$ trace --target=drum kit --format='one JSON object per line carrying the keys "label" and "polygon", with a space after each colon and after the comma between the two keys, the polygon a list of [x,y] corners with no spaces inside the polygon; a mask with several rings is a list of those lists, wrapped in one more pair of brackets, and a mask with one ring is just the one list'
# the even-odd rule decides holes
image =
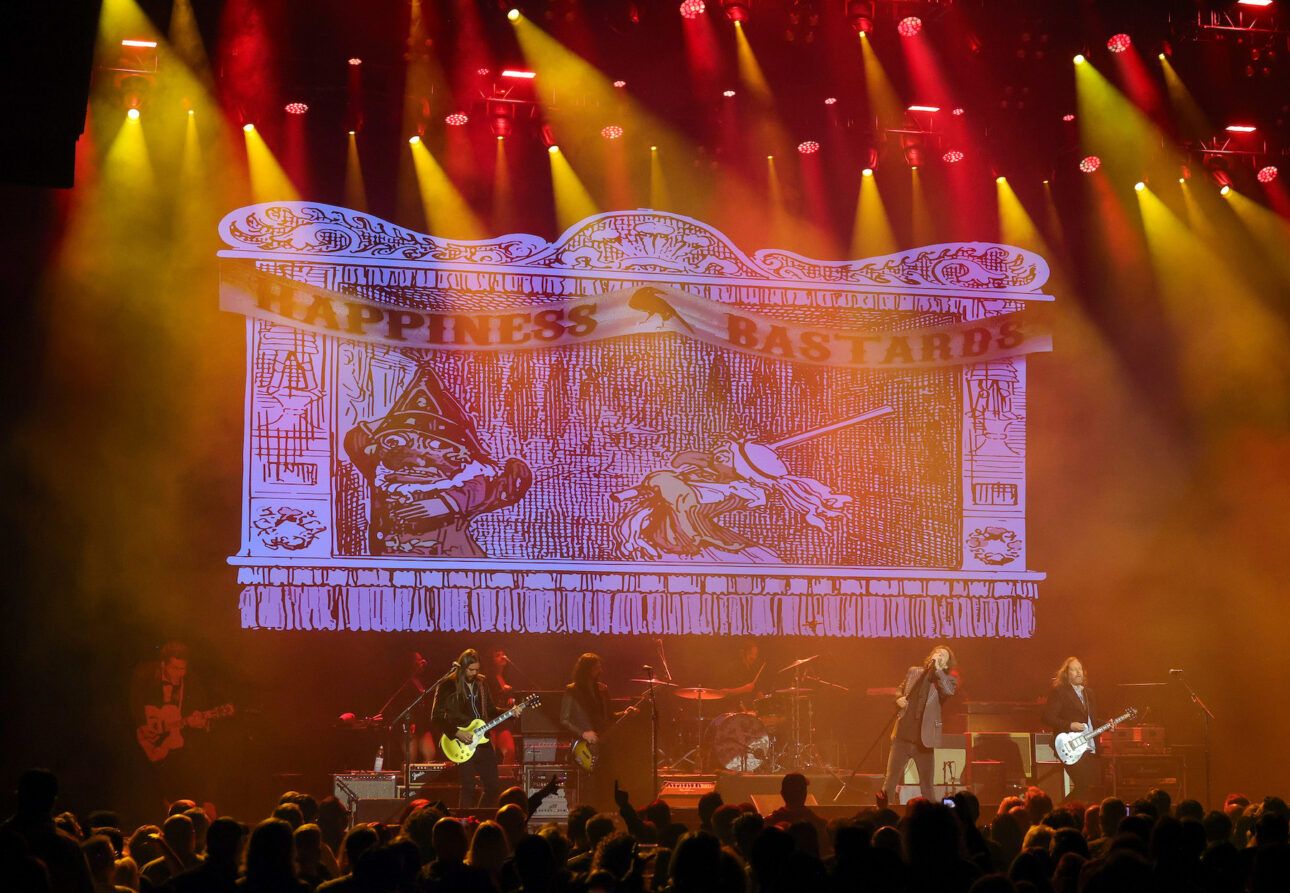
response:
{"label": "drum kit", "polygon": [[820,655],[799,659],[780,670],[778,674],[793,673],[790,685],[756,694],[744,701],[730,689],[702,687],[682,687],[673,682],[646,679],[632,680],[662,686],[676,701],[673,712],[674,746],[683,755],[667,762],[671,771],[711,772],[720,771],[778,773],[823,765],[814,743],[814,696],[821,687],[847,692],[845,687],[809,674],[806,667]]}

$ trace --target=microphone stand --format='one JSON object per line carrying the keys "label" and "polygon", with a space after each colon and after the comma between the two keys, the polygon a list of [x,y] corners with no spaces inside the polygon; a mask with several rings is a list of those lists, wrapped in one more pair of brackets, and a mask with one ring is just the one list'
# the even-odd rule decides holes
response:
{"label": "microphone stand", "polygon": [[1205,800],[1207,807],[1212,804],[1211,795],[1211,758],[1210,735],[1210,720],[1215,718],[1213,714],[1190,684],[1186,681],[1181,670],[1175,673],[1171,673],[1183,686],[1186,690],[1190,699],[1202,712],[1203,724],[1205,772]]}
{"label": "microphone stand", "polygon": [[401,724],[404,741],[403,782],[405,794],[410,788],[410,768],[411,746],[410,730],[408,720],[410,712],[423,700],[428,693],[436,691],[440,685],[455,673],[458,668],[454,661],[453,667],[431,685],[424,688],[390,724],[391,729],[396,724]]}
{"label": "microphone stand", "polygon": [[881,728],[878,735],[854,766],[846,780],[838,779],[842,783],[833,798],[833,802],[837,802],[849,785],[860,772],[861,768],[870,755],[888,733],[892,725],[900,714],[900,708],[896,708],[891,717]]}
{"label": "microphone stand", "polygon": [[658,734],[658,714],[656,696],[655,676],[654,669],[649,666],[644,666],[648,673],[648,698],[650,703],[651,721],[650,737],[652,781],[652,799],[657,799],[659,792],[659,783],[658,748],[657,744]]}

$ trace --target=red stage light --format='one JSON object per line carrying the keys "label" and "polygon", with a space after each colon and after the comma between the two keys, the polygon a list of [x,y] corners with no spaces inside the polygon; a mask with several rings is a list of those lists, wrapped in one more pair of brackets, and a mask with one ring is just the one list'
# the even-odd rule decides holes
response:
{"label": "red stage light", "polygon": [[308,111],[308,107],[305,103],[299,102],[292,102],[285,105],[285,110],[288,114],[299,115],[303,115]]}
{"label": "red stage light", "polygon": [[1241,5],[1257,7],[1266,7],[1272,5],[1272,0],[1238,0],[1238,5]]}
{"label": "red stage light", "polygon": [[854,30],[862,36],[872,33],[874,29],[874,5],[872,0],[848,0],[847,7],[847,17]]}
{"label": "red stage light", "polygon": [[1119,33],[1112,36],[1107,43],[1107,48],[1113,53],[1121,53],[1127,51],[1132,45],[1131,37],[1125,33]]}
{"label": "red stage light", "polygon": [[122,46],[142,48],[156,48],[158,44],[154,41],[134,39],[123,39],[121,42]]}
{"label": "red stage light", "polygon": [[833,105],[837,103],[837,99],[834,97],[827,97],[824,101],[824,105]]}
{"label": "red stage light", "polygon": [[362,64],[361,58],[355,57],[351,57],[348,61],[349,66],[358,66]]}
{"label": "red stage light", "polygon": [[1075,115],[1071,113],[1063,115],[1062,120],[1067,123],[1075,121]]}
{"label": "red stage light", "polygon": [[617,80],[612,83],[613,88],[622,89],[627,85],[627,82],[623,80]]}
{"label": "red stage light", "polygon": [[1233,124],[1226,127],[1227,132],[1240,133],[1250,133],[1255,132],[1257,128],[1252,125],[1241,125]]}
{"label": "red stage light", "polygon": [[469,119],[465,113],[457,112],[447,115],[444,120],[446,124],[450,126],[463,126],[468,123]]}
{"label": "red stage light", "polygon": [[1278,177],[1278,170],[1276,166],[1268,165],[1259,170],[1256,176],[1259,183],[1271,183]]}
{"label": "red stage light", "polygon": [[536,72],[510,69],[506,69],[501,72],[502,77],[518,79],[534,79],[536,76]]}
{"label": "red stage light", "polygon": [[683,0],[679,7],[679,11],[682,17],[688,19],[693,19],[703,14],[706,10],[704,0]]}
{"label": "red stage light", "polygon": [[964,158],[964,153],[958,150],[949,150],[943,154],[942,158],[943,162],[951,164],[961,162]]}
{"label": "red stage light", "polygon": [[965,109],[961,107],[957,107],[951,110],[951,114],[955,116],[963,116],[965,113]]}
{"label": "red stage light", "polygon": [[920,105],[912,105],[908,107],[908,111],[915,112],[925,112],[930,113],[939,112],[941,108],[932,106]]}
{"label": "red stage light", "polygon": [[476,72],[478,76],[486,76],[490,73],[490,69],[486,67],[479,67]]}
{"label": "red stage light", "polygon": [[727,17],[733,22],[737,24],[747,21],[749,17],[749,6],[747,0],[722,0]]}
{"label": "red stage light", "polygon": [[797,151],[801,154],[806,155],[817,153],[820,149],[820,145],[818,142],[811,140],[801,142],[797,147]]}
{"label": "red stage light", "polygon": [[1101,166],[1101,159],[1095,155],[1090,155],[1082,159],[1079,164],[1079,169],[1085,173],[1093,173]]}
{"label": "red stage light", "polygon": [[731,98],[736,95],[736,91],[727,89],[729,90],[724,90],[722,95],[727,98]]}
{"label": "red stage light", "polygon": [[608,125],[601,130],[602,137],[608,140],[612,140],[620,138],[623,134],[623,130],[620,126],[614,125]]}
{"label": "red stage light", "polygon": [[900,36],[908,38],[916,36],[921,31],[922,25],[921,19],[915,16],[910,16],[903,19],[898,23],[897,30]]}

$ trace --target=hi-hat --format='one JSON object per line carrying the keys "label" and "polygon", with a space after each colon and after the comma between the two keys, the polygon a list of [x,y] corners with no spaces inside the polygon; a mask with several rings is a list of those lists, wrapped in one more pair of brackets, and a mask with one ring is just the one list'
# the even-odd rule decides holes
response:
{"label": "hi-hat", "polygon": [[674,687],[678,684],[668,681],[655,678],[633,678],[628,681],[636,683],[642,683]]}

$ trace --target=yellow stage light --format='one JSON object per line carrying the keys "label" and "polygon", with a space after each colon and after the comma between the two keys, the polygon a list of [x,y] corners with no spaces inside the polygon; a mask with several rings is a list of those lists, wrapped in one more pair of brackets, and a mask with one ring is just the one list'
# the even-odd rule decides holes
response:
{"label": "yellow stage light", "polygon": [[1002,184],[1006,182],[1006,177],[1002,176],[996,176],[996,184]]}
{"label": "yellow stage light", "polygon": [[872,177],[874,172],[871,168],[866,168],[862,170],[862,175],[865,177]]}
{"label": "yellow stage light", "polygon": [[254,124],[250,123],[246,123],[243,127],[244,132],[249,133],[254,132],[255,128]]}
{"label": "yellow stage light", "polygon": [[1227,196],[1231,191],[1231,186],[1224,185],[1220,190],[1220,195]]}
{"label": "yellow stage light", "polygon": [[1085,63],[1085,57],[1081,54],[1077,54],[1073,60],[1076,65]]}
{"label": "yellow stage light", "polygon": [[507,18],[512,22],[518,21],[521,15],[520,11],[516,8],[511,8],[507,13]]}
{"label": "yellow stage light", "polygon": [[416,145],[420,143],[421,139],[419,135],[414,135],[408,139],[409,145]]}
{"label": "yellow stage light", "polygon": [[559,146],[553,145],[548,148],[548,152],[553,155],[558,154],[560,151]]}
{"label": "yellow stage light", "polygon": [[1139,181],[1134,185],[1134,189],[1139,192],[1143,191],[1146,187],[1145,182]]}
{"label": "yellow stage light", "polygon": [[130,108],[127,112],[127,117],[131,120],[138,120],[140,116],[140,111],[136,108]]}

